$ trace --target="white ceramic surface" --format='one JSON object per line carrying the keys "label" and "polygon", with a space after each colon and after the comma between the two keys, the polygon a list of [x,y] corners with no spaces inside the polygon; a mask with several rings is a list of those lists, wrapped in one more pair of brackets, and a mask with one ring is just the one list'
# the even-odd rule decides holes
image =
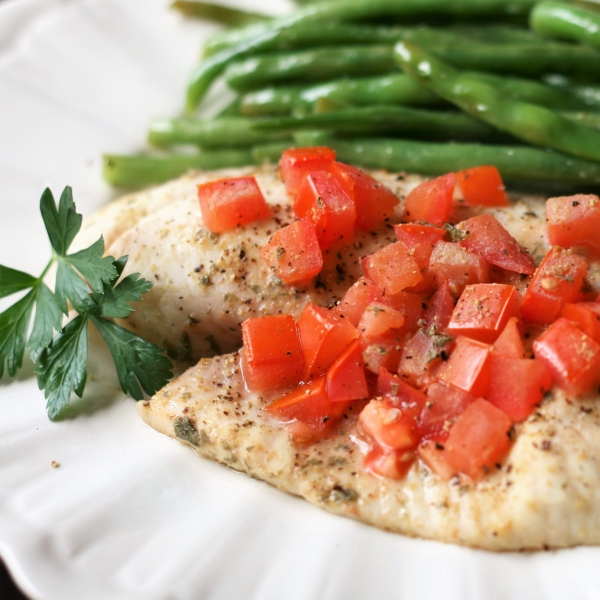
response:
{"label": "white ceramic surface", "polygon": [[[391,600],[395,599],[494,600],[527,600],[600,599],[600,548],[529,554],[493,554],[393,535],[324,513],[302,501],[195,456],[189,450],[147,428],[138,419],[133,402],[115,392],[114,380],[94,360],[89,372],[96,377],[89,390],[94,410],[55,424],[47,421],[43,398],[27,366],[17,381],[0,382],[0,552],[23,589],[35,599],[262,600]],[[140,148],[148,120],[154,115],[175,114],[180,108],[185,80],[197,56],[200,38],[210,30],[209,26],[187,22],[167,10],[168,0],[14,0],[0,4],[0,262],[36,273],[49,255],[37,206],[42,189],[48,185],[58,194],[64,185],[72,184],[80,211],[89,215],[113,195],[100,179],[100,156],[103,151],[128,152]],[[252,2],[277,12],[285,9],[284,2]]]}

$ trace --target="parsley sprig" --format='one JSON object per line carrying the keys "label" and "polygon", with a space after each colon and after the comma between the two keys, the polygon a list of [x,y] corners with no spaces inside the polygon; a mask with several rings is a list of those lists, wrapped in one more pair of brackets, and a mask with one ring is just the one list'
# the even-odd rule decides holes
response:
{"label": "parsley sprig", "polygon": [[[71,188],[67,187],[62,193],[58,207],[50,190],[45,190],[40,201],[40,209],[53,252],[52,257],[42,274],[38,277],[0,265],[0,299],[29,289],[24,296],[0,315],[0,378],[6,370],[12,378],[21,367],[26,347],[35,363],[35,371],[40,389],[44,389],[49,418],[54,420],[69,403],[72,390],[81,398],[87,379],[87,329],[90,321],[97,327],[112,355],[122,390],[137,400],[143,399],[143,391],[152,395],[171,378],[173,366],[160,348],[118,325],[109,319],[126,317],[134,310],[129,304],[137,301],[152,288],[152,283],[135,273],[120,279],[127,262],[127,256],[115,259],[111,256],[104,257],[104,242],[102,237],[86,249],[71,254],[67,251],[81,227],[82,217],[76,210]],[[55,291],[51,290],[43,281],[53,264],[57,265]],[[69,304],[79,314],[63,327],[63,317],[69,313]],[[35,307],[35,315],[32,328],[30,322]]]}

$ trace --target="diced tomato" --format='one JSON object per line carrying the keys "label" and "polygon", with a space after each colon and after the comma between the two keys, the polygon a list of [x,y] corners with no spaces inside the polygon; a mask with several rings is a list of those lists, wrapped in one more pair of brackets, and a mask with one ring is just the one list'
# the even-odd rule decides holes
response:
{"label": "diced tomato", "polygon": [[480,166],[461,171],[456,173],[457,184],[461,192],[466,203],[471,206],[479,206],[502,207],[508,206],[508,202],[503,182],[500,174],[497,168],[493,166]]}
{"label": "diced tomato", "polygon": [[366,439],[371,441],[384,451],[401,450],[405,451],[415,448],[419,441],[419,436],[416,418],[420,415],[416,407],[400,408],[387,399],[375,399],[370,401],[360,413],[358,424],[359,431]]}
{"label": "diced tomato", "polygon": [[300,218],[308,217],[313,221],[321,249],[326,249],[337,244],[350,244],[354,237],[354,226],[356,219],[356,214],[353,199],[346,192],[331,172],[327,171],[314,171],[305,176],[300,186],[294,206],[295,215]]}
{"label": "diced tomato", "polygon": [[404,291],[394,295],[382,295],[379,301],[383,304],[391,307],[400,313],[404,318],[404,323],[401,329],[401,333],[407,333],[417,331],[424,312],[422,298],[417,294]]}
{"label": "diced tomato", "polygon": [[582,302],[575,304],[568,303],[563,307],[562,314],[563,317],[578,324],[583,331],[595,341],[600,344],[600,303],[596,302]]}
{"label": "diced tomato", "polygon": [[583,246],[596,253],[600,253],[600,198],[595,195],[575,195],[575,196],[551,198],[546,201],[546,217],[548,236],[551,244],[569,248],[579,246]]}
{"label": "diced tomato", "polygon": [[386,369],[382,368],[379,373],[378,380],[378,394],[385,397],[389,400],[396,406],[404,406],[417,407],[419,415],[426,401],[426,395],[407,383],[398,376],[391,373]]}
{"label": "diced tomato", "polygon": [[425,438],[446,439],[453,423],[475,399],[473,395],[440,381],[436,381],[427,388],[427,401],[419,418],[419,429],[421,437]]}
{"label": "diced tomato", "polygon": [[317,306],[308,302],[298,320],[298,326],[306,367],[307,378],[312,379],[324,373],[338,357],[358,336],[358,330],[351,324],[333,311]]}
{"label": "diced tomato", "polygon": [[367,306],[360,321],[358,328],[362,338],[368,343],[372,340],[386,333],[391,329],[399,329],[404,323],[404,318],[399,312],[392,308],[383,304],[377,302],[373,302]]}
{"label": "diced tomato", "polygon": [[500,335],[510,318],[518,314],[520,297],[514,286],[499,284],[476,284],[467,286],[461,295],[453,312],[451,320],[448,326],[448,330],[451,335],[463,335],[487,343],[493,343]]}
{"label": "diced tomato", "polygon": [[460,242],[463,247],[480,256],[491,264],[507,270],[530,275],[534,273],[536,267],[533,259],[528,253],[510,234],[498,221],[493,215],[483,214],[468,219],[458,224],[457,228],[465,233],[466,237]]}
{"label": "diced tomato", "polygon": [[396,242],[385,247],[366,257],[362,261],[362,265],[365,276],[372,282],[384,291],[385,295],[394,295],[409,287],[418,283],[422,278],[418,265],[410,253],[408,248],[401,242]]}
{"label": "diced tomato", "polygon": [[361,349],[359,342],[356,339],[336,360],[327,371],[326,375],[327,391],[328,397],[331,402],[345,402],[367,398],[369,395]]}
{"label": "diced tomato", "polygon": [[421,282],[409,289],[414,292],[420,292],[428,290],[432,287],[433,279],[431,275],[428,271],[430,257],[436,243],[442,240],[446,232],[441,228],[424,225],[408,223],[408,224],[394,225],[397,238],[409,248],[420,269],[423,278]]}
{"label": "diced tomato", "polygon": [[363,351],[363,357],[366,369],[374,374],[378,374],[381,368],[385,368],[389,370],[395,369],[400,359],[402,350],[401,339],[400,335],[395,333],[394,329],[385,334],[380,336],[373,340],[365,341],[361,339],[361,347]]}
{"label": "diced tomato", "polygon": [[426,324],[428,329],[432,329],[438,333],[446,333],[454,308],[454,301],[450,292],[449,287],[447,282],[443,282],[429,301],[425,315]]}
{"label": "diced tomato", "polygon": [[491,346],[470,338],[459,336],[456,340],[456,346],[448,360],[441,365],[437,372],[437,377],[445,382],[474,395],[487,397],[490,384],[490,354]]}
{"label": "diced tomato", "polygon": [[524,421],[541,401],[543,396],[552,386],[552,376],[547,366],[540,359],[510,358],[493,355],[491,360],[490,381],[490,389],[487,397],[490,402],[502,410],[515,422]]}
{"label": "diced tomato", "polygon": [[325,418],[330,416],[331,404],[327,397],[325,377],[321,377],[313,381],[299,387],[268,405],[265,410],[282,421],[286,422],[297,420],[307,424],[317,424]]}
{"label": "diced tomato", "polygon": [[504,329],[493,345],[491,351],[493,357],[502,357],[519,359],[524,357],[524,344],[518,327],[519,319],[516,317],[511,317],[508,321]]}
{"label": "diced tomato", "polygon": [[430,258],[430,270],[437,286],[442,285],[443,282],[447,282],[450,292],[459,297],[466,285],[487,282],[489,275],[489,265],[482,257],[465,249],[458,243],[441,241],[437,243]]}
{"label": "diced tomato", "polygon": [[453,344],[453,338],[443,335],[419,330],[405,343],[398,367],[398,373],[410,383],[417,387],[423,387],[432,381],[436,371],[444,359],[450,354],[450,350]]}
{"label": "diced tomato", "polygon": [[248,319],[242,323],[242,329],[244,350],[242,364],[244,377],[249,390],[255,392],[261,392],[296,385],[303,379],[305,368],[305,363],[295,322],[293,317],[288,314],[278,316],[268,316]]}
{"label": "diced tomato", "polygon": [[574,302],[582,288],[588,267],[587,261],[582,257],[555,245],[548,253],[535,273],[526,292],[521,309],[521,314],[525,320],[535,323],[545,324],[553,322],[560,314],[565,304]]}
{"label": "diced tomato", "polygon": [[446,459],[444,449],[444,445],[438,441],[432,440],[423,440],[419,445],[417,451],[419,457],[433,472],[446,481],[450,480],[456,473],[455,469],[449,465]]}
{"label": "diced tomato", "polygon": [[399,203],[399,199],[392,191],[363,171],[355,167],[341,163],[334,163],[337,167],[344,170],[354,182],[354,200],[356,208],[356,225],[362,230],[367,232],[376,230],[382,224],[385,219],[393,214],[395,208]]}
{"label": "diced tomato", "polygon": [[512,424],[509,418],[502,411],[480,397],[469,405],[453,426],[445,445],[446,460],[456,470],[468,476],[474,480],[478,480],[485,474],[493,470],[497,464],[501,461],[509,450],[511,445],[510,433]]}
{"label": "diced tomato", "polygon": [[312,171],[325,170],[329,169],[336,157],[335,151],[326,147],[309,147],[305,148],[298,148],[285,150],[282,155],[279,172],[289,194],[295,195],[299,192],[300,185],[305,176]]}
{"label": "diced tomato", "polygon": [[453,172],[435,179],[424,182],[415,188],[407,195],[405,203],[404,219],[411,222],[424,221],[439,226],[447,221],[452,211],[452,206],[453,196],[456,179]]}
{"label": "diced tomato", "polygon": [[546,363],[557,385],[569,394],[575,395],[584,394],[600,383],[600,345],[588,336],[574,323],[564,318],[559,318],[534,342],[533,346],[535,357]]}
{"label": "diced tomato", "polygon": [[399,480],[404,478],[410,469],[415,459],[415,455],[413,451],[401,452],[403,451],[394,451],[387,453],[378,448],[374,448],[365,456],[364,467],[367,472],[380,477],[395,480]]}
{"label": "diced tomato", "polygon": [[214,233],[220,233],[256,221],[269,218],[271,215],[270,210],[254,177],[244,177],[222,179],[198,185],[198,194],[204,227]]}
{"label": "diced tomato", "polygon": [[366,308],[370,303],[382,301],[382,291],[365,277],[362,277],[352,285],[346,292],[336,308],[336,311],[345,318],[353,325],[357,327]]}
{"label": "diced tomato", "polygon": [[275,232],[268,244],[261,249],[261,256],[280,280],[286,284],[291,284],[303,282],[319,274],[323,265],[323,260],[313,223],[308,219],[301,219]]}

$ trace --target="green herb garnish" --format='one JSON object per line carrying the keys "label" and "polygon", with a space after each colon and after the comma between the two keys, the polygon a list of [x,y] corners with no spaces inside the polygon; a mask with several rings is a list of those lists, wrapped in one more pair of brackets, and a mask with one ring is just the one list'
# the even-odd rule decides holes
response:
{"label": "green herb garnish", "polygon": [[[51,259],[41,275],[37,277],[0,265],[0,298],[29,289],[27,294],[0,315],[0,378],[6,370],[12,378],[21,367],[26,347],[35,363],[35,371],[40,389],[44,389],[49,418],[54,420],[69,403],[72,390],[81,398],[87,379],[87,331],[89,320],[98,328],[114,359],[121,388],[136,400],[142,400],[144,392],[153,394],[171,379],[173,366],[161,349],[108,319],[127,317],[133,310],[129,303],[139,301],[153,284],[136,273],[119,280],[127,261],[127,256],[115,259],[111,256],[103,257],[104,242],[102,237],[89,247],[70,255],[67,251],[81,227],[82,216],[77,213],[70,186],[66,187],[61,196],[58,208],[50,189],[45,190],[40,201],[40,209],[53,252]],[[55,262],[57,269],[54,293],[42,280]],[[63,316],[69,313],[69,303],[78,314],[63,327]],[[30,332],[30,322],[35,306],[35,316]]]}

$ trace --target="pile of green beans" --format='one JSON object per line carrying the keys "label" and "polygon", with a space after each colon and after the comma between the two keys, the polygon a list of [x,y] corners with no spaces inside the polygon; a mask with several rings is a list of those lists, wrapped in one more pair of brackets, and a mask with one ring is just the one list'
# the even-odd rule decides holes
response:
{"label": "pile of green beans", "polygon": [[[172,6],[187,16],[211,20],[227,26],[204,42],[202,57],[189,81],[184,116],[154,119],[147,135],[153,151],[135,156],[105,155],[104,178],[115,187],[138,187],[167,180],[191,169],[213,169],[276,161],[284,148],[296,145],[331,145],[341,160],[368,167],[435,175],[484,164],[495,164],[507,181],[541,190],[555,186],[572,186],[583,192],[600,188],[600,11],[591,5],[541,0],[303,0],[297,10],[276,19],[266,15],[195,0],[176,0]],[[233,101],[216,118],[205,118],[204,101],[218,79],[224,81],[234,93]]]}

